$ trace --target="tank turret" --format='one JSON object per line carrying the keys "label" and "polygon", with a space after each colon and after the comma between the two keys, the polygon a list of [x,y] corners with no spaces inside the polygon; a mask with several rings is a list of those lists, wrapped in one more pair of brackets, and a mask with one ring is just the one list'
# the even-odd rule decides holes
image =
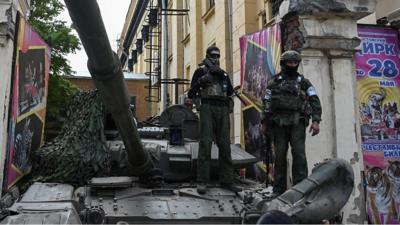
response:
{"label": "tank turret", "polygon": [[146,174],[154,167],[148,152],[144,150],[138,135],[136,125],[130,107],[127,89],[124,79],[120,62],[117,56],[112,50],[106,32],[97,2],[93,0],[77,1],[79,0],[65,0],[74,27],[77,31],[88,57],[88,68],[93,79],[95,86],[100,92],[109,111],[113,118],[124,143],[127,154],[127,159],[130,165],[130,170],[133,175],[140,176]]}

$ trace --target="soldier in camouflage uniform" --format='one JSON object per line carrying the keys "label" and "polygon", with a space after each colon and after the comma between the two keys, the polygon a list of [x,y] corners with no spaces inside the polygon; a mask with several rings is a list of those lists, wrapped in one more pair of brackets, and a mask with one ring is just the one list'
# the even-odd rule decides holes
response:
{"label": "soldier in camouflage uniform", "polygon": [[266,94],[263,101],[262,130],[265,135],[272,135],[275,148],[275,169],[273,190],[275,195],[281,195],[287,188],[287,182],[286,178],[287,172],[287,156],[288,144],[290,143],[293,159],[292,173],[293,177],[293,185],[298,183],[308,176],[308,169],[305,151],[306,128],[309,124],[310,118],[312,122],[309,130],[313,136],[319,134],[319,124],[321,120],[321,105],[315,89],[309,80],[297,72],[301,57],[299,53],[295,51],[287,51],[282,54],[280,63],[282,71],[271,79],[267,87]]}
{"label": "soldier in camouflage uniform", "polygon": [[200,137],[199,150],[197,164],[197,180],[199,183],[197,187],[198,193],[203,194],[207,191],[207,184],[210,179],[210,167],[212,142],[215,134],[215,140],[219,150],[219,180],[222,187],[231,190],[235,192],[240,191],[237,187],[233,185],[233,169],[231,157],[230,138],[230,120],[229,116],[230,110],[230,97],[233,93],[233,88],[230,80],[226,72],[219,67],[220,50],[215,46],[212,46],[207,49],[206,57],[194,73],[191,83],[191,87],[187,96],[195,102],[201,101],[200,112]]}

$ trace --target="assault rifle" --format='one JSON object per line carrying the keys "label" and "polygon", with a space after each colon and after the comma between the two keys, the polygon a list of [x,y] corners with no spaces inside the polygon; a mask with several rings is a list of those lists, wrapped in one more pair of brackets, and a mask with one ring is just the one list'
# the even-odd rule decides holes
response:
{"label": "assault rifle", "polygon": [[273,162],[273,151],[272,147],[273,139],[273,134],[271,126],[272,122],[270,121],[265,125],[267,126],[266,128],[267,130],[265,136],[265,145],[266,150],[265,154],[266,158],[265,160],[266,170],[266,186],[272,185],[272,181],[271,181],[269,176],[270,170],[270,163]]}

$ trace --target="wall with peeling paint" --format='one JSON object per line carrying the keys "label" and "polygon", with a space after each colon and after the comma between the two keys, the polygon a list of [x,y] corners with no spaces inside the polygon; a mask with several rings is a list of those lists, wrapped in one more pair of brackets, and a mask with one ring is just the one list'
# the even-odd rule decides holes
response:
{"label": "wall with peeling paint", "polygon": [[363,166],[360,145],[361,138],[357,121],[358,115],[356,92],[354,54],[360,43],[357,31],[357,21],[362,18],[374,12],[377,0],[342,0],[330,1],[327,5],[325,0],[285,0],[280,9],[280,17],[282,21],[283,45],[285,50],[294,49],[301,51],[303,59],[301,63],[300,70],[314,85],[321,100],[323,110],[320,135],[316,137],[307,136],[306,147],[309,169],[316,163],[328,158],[341,158],[347,160],[353,167],[355,178],[355,186],[348,202],[343,209],[344,217],[344,223],[363,223],[366,218],[364,214],[365,208],[365,203],[362,199],[363,195],[361,173]]}
{"label": "wall with peeling paint", "polygon": [[27,15],[30,1],[23,0],[19,1],[0,0],[0,72],[1,76],[0,89],[0,195],[2,191],[3,179],[7,146],[7,137],[8,115],[10,98],[12,71],[12,61],[14,46],[15,23],[17,11],[21,12],[22,15]]}

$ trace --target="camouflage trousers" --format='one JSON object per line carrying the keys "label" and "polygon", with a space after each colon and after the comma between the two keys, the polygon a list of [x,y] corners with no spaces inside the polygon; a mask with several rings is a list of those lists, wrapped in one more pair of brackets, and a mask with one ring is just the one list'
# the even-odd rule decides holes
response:
{"label": "camouflage trousers", "polygon": [[273,191],[279,193],[283,193],[287,188],[287,154],[289,143],[291,147],[291,151],[293,158],[292,170],[293,184],[294,185],[300,182],[308,176],[308,169],[305,151],[306,125],[302,118],[297,125],[280,126],[275,124],[273,126],[274,143],[275,147],[275,153],[274,182]]}
{"label": "camouflage trousers", "polygon": [[219,181],[222,183],[233,183],[233,169],[231,156],[230,139],[230,127],[229,108],[227,104],[213,105],[205,103],[201,105],[200,112],[200,137],[199,150],[197,162],[197,181],[202,182],[208,182],[210,179],[210,174],[211,152],[213,138],[215,135],[215,141],[219,151]]}

